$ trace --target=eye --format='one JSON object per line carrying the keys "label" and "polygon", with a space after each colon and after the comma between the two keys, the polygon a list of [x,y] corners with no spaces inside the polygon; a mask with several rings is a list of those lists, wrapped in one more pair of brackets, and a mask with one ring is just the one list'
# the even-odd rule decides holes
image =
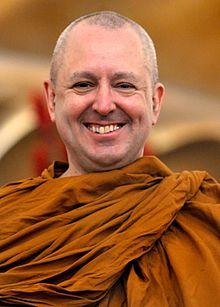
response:
{"label": "eye", "polygon": [[85,93],[89,91],[95,87],[95,86],[96,85],[91,82],[85,81],[80,81],[82,82],[78,82],[74,84],[72,88],[77,92],[80,93]]}
{"label": "eye", "polygon": [[127,82],[121,82],[119,83],[114,86],[117,90],[118,91],[123,92],[129,94],[135,92],[136,88],[135,85],[132,84]]}

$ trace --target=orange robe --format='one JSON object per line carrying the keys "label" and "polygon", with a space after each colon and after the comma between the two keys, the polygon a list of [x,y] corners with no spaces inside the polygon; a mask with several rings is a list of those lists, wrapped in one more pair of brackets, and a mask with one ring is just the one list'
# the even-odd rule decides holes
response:
{"label": "orange robe", "polygon": [[122,306],[141,307],[145,306],[156,307],[220,307],[220,185],[205,172],[191,172],[173,173],[155,157],[145,157],[121,169],[99,173],[93,173],[72,177],[60,177],[66,165],[57,164],[44,171],[40,177],[12,183],[4,187],[0,191],[0,306],[108,306],[117,307]]}

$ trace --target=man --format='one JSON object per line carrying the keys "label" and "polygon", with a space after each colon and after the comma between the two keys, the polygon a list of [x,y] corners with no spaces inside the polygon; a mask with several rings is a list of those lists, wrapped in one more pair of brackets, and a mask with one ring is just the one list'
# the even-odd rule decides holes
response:
{"label": "man", "polygon": [[98,12],[80,18],[67,27],[58,40],[52,59],[50,80],[45,82],[45,88],[50,116],[55,123],[67,150],[68,164],[57,162],[42,173],[39,177],[12,183],[1,189],[0,293],[1,306],[181,306],[218,306],[220,301],[219,243],[220,197],[220,185],[205,172],[193,172],[173,173],[155,157],[143,157],[144,145],[152,126],[157,122],[164,94],[164,86],[159,82],[154,46],[148,34],[134,22],[113,12]]}

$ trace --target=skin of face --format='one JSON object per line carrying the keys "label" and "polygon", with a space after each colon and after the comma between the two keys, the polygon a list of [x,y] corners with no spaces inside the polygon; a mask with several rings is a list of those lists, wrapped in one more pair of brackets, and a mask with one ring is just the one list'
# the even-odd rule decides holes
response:
{"label": "skin of face", "polygon": [[65,49],[63,62],[59,68],[55,87],[49,80],[44,83],[50,117],[56,123],[57,129],[66,147],[69,165],[68,171],[63,176],[79,175],[84,173],[104,171],[122,167],[143,156],[144,146],[152,126],[156,123],[160,112],[161,104],[164,93],[164,87],[160,82],[152,87],[150,74],[144,63],[143,51],[140,40],[135,31],[129,25],[118,29],[107,29],[103,27],[82,22],[75,27],[71,32]]}

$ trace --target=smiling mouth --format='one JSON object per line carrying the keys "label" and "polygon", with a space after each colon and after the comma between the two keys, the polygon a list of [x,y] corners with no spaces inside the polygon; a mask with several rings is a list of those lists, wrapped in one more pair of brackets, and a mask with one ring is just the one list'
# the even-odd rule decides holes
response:
{"label": "smiling mouth", "polygon": [[89,124],[85,124],[86,128],[92,132],[98,134],[107,134],[113,132],[122,128],[125,124],[115,124],[105,125]]}

